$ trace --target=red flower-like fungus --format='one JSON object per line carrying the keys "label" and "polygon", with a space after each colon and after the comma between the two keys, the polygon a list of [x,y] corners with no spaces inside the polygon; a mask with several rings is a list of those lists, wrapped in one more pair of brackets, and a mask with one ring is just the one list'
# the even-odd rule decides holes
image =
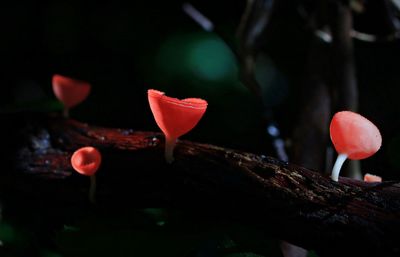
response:
{"label": "red flower-like fungus", "polygon": [[196,126],[199,121],[204,114],[207,108],[207,101],[196,98],[189,98],[181,100],[167,96],[162,92],[151,89],[148,92],[148,99],[152,113],[157,124],[164,134],[166,138],[166,145],[165,156],[168,163],[173,162],[173,149],[178,138],[187,133]]}
{"label": "red flower-like fungus", "polygon": [[90,202],[95,203],[96,179],[95,174],[99,168],[101,163],[102,158],[100,152],[96,148],[88,146],[81,148],[74,152],[71,158],[71,163],[73,168],[79,173],[86,176],[90,176],[90,181],[89,198]]}
{"label": "red flower-like fungus", "polygon": [[73,107],[77,105],[85,100],[89,94],[91,89],[91,85],[87,82],[82,81],[56,74],[52,79],[52,83],[53,91],[55,95],[63,104],[65,108],[65,113],[68,114],[68,110]]}
{"label": "red flower-like fungus", "polygon": [[364,176],[364,182],[372,183],[373,182],[382,182],[382,177],[366,173]]}
{"label": "red flower-like fungus", "polygon": [[382,137],[377,127],[370,121],[364,117],[356,113],[348,111],[343,111],[335,114],[332,119],[330,126],[330,134],[332,142],[336,150],[339,154],[332,172],[332,180],[338,181],[339,174],[341,166],[347,158],[354,160],[358,160],[367,158],[376,153],[380,149],[382,142]]}
{"label": "red flower-like fungus", "polygon": [[71,158],[71,163],[73,168],[79,173],[83,175],[90,176],[91,176],[96,173],[96,172],[100,166],[101,162],[101,154],[96,148],[88,146],[89,147],[85,147],[81,148],[74,152]]}

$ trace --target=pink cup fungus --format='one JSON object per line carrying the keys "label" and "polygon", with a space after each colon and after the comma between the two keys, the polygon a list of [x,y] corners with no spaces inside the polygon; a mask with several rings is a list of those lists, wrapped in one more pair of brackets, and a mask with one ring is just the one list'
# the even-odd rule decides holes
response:
{"label": "pink cup fungus", "polygon": [[53,91],[56,97],[63,103],[64,107],[64,117],[68,117],[69,113],[69,109],[79,104],[85,100],[89,94],[91,89],[91,85],[89,83],[60,75],[57,74],[52,77],[52,83]]}
{"label": "pink cup fungus", "polygon": [[358,160],[367,158],[373,155],[380,149],[382,142],[382,137],[377,127],[369,120],[359,114],[349,111],[342,111],[335,114],[332,119],[330,126],[330,136],[333,144],[336,150],[339,154],[333,168],[331,177],[333,181],[338,181],[340,170],[345,160],[348,158],[352,160]]}
{"label": "pink cup fungus", "polygon": [[364,176],[364,182],[372,183],[373,182],[382,182],[382,177],[374,175],[367,173]]}
{"label": "pink cup fungus", "polygon": [[74,152],[71,158],[71,163],[73,168],[79,173],[86,176],[90,177],[89,200],[93,203],[95,202],[96,180],[95,174],[99,168],[101,163],[102,158],[100,152],[96,148],[88,146],[81,148]]}
{"label": "pink cup fungus", "polygon": [[164,134],[166,139],[165,144],[165,158],[168,163],[172,163],[174,161],[173,152],[177,139],[181,136],[187,133],[195,127],[207,109],[207,101],[196,98],[189,98],[181,100],[164,95],[166,93],[151,89],[148,92],[148,99],[151,110],[157,124]]}

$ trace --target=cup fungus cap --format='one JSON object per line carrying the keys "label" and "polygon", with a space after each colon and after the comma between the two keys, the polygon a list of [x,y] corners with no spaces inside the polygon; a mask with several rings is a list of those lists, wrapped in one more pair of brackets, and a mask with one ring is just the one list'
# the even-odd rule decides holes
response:
{"label": "cup fungus cap", "polygon": [[89,94],[91,89],[91,85],[89,83],[79,80],[74,79],[57,74],[52,77],[52,83],[53,91],[57,98],[63,103],[66,108],[70,108],[75,106],[82,102],[86,99]]}
{"label": "cup fungus cap", "polygon": [[71,163],[73,168],[79,173],[83,175],[90,176],[94,175],[100,166],[102,158],[100,153],[96,148],[88,146],[89,147],[85,147],[81,148],[74,152],[71,158]]}
{"label": "cup fungus cap", "polygon": [[348,159],[358,160],[370,157],[380,149],[382,142],[382,137],[377,127],[370,121],[364,117],[356,113],[349,111],[342,111],[335,114],[332,119],[330,126],[330,134],[333,145],[338,153],[346,155]]}
{"label": "cup fungus cap", "polygon": [[148,92],[148,99],[152,113],[158,126],[163,132],[167,138],[177,138],[185,134],[195,127],[207,109],[207,101],[197,98],[189,98],[181,100],[164,95],[166,93],[151,89]]}
{"label": "cup fungus cap", "polygon": [[382,182],[382,177],[374,175],[367,173],[364,176],[364,181],[369,183],[376,182]]}

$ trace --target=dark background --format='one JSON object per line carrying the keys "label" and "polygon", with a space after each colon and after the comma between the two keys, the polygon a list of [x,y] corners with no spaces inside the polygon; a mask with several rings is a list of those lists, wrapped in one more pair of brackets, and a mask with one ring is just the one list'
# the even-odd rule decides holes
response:
{"label": "dark background", "polygon": [[[158,130],[148,106],[146,91],[150,88],[166,91],[167,95],[181,98],[200,97],[210,102],[207,112],[197,127],[183,138],[274,156],[263,122],[264,111],[256,98],[239,80],[239,65],[230,49],[217,34],[204,31],[182,11],[182,0],[125,3],[114,1],[100,3],[96,1],[52,1],[28,2],[4,1],[0,9],[0,44],[1,82],[0,105],[1,111],[9,113],[24,111],[45,112],[61,111],[62,107],[55,99],[51,89],[52,74],[60,74],[88,81],[92,84],[92,92],[88,99],[71,111],[71,118],[101,126],[133,128],[139,130]],[[354,40],[355,58],[360,98],[359,112],[375,123],[381,131],[383,138],[383,147],[376,155],[362,162],[362,171],[383,176],[384,180],[400,180],[400,70],[399,66],[400,44],[399,39],[388,42],[369,43]],[[293,2],[288,0],[282,14],[271,18],[271,28],[274,32],[274,37],[266,38],[258,65],[259,69],[257,76],[265,85],[264,96],[281,129],[283,138],[290,144],[290,137],[298,119],[297,115],[303,96],[305,66],[309,42],[312,36],[306,28]],[[167,256],[182,256],[186,248],[198,246],[198,241],[202,242],[203,255],[213,234],[209,231],[204,232],[201,222],[196,220],[184,221],[182,227],[162,230],[156,226],[149,229],[140,226],[164,220],[166,213],[159,209],[149,209],[143,211],[119,215],[114,221],[92,213],[87,219],[95,217],[94,221],[81,221],[83,231],[76,240],[74,235],[61,235],[62,248],[67,249],[71,252],[85,250],[83,256],[91,256],[87,251],[97,249],[98,240],[115,240],[130,247],[128,237],[137,240],[131,254],[146,253],[150,256],[157,256],[159,250],[169,249]],[[190,2],[214,22],[220,32],[235,46],[235,33],[245,6],[245,1],[197,1]],[[386,20],[380,15],[378,1],[365,1],[369,7],[364,14],[354,14],[355,28],[362,32],[384,35],[390,32]],[[268,247],[268,242],[255,246],[246,235],[252,233],[239,227],[231,229],[234,237],[249,241],[249,248]],[[112,234],[99,235],[86,246],[82,243],[87,235],[93,238],[92,228],[105,231],[120,231],[115,239]],[[132,216],[137,219],[132,226],[141,227],[133,231],[125,230],[125,225],[132,221]],[[114,250],[111,244],[97,250],[99,255],[106,247],[105,254]],[[273,240],[271,251],[279,256],[278,244]],[[3,224],[0,228],[0,235],[6,235],[8,227]],[[116,226],[113,222],[118,219],[122,223]],[[260,235],[253,233],[253,238]]]}
{"label": "dark background", "polygon": [[[146,92],[148,88],[163,90],[169,95],[177,97],[201,97],[208,100],[209,106],[207,113],[196,129],[185,137],[190,139],[273,155],[262,122],[263,110],[254,97],[239,81],[238,64],[231,50],[217,34],[204,31],[182,11],[182,1],[166,1],[126,3],[118,2],[99,3],[94,1],[43,1],[39,3],[31,2],[5,2],[1,9],[0,22],[1,26],[0,55],[2,67],[0,105],[4,111],[27,110],[57,110],[61,107],[55,103],[51,88],[51,76],[56,73],[88,81],[93,85],[92,93],[86,101],[72,110],[72,117],[92,124],[115,127],[128,127],[140,130],[157,130],[147,103]],[[369,162],[368,171],[393,179],[399,164],[400,140],[399,127],[400,108],[398,102],[400,77],[397,64],[400,51],[399,41],[370,43],[354,40],[357,76],[360,93],[360,113],[369,118],[380,128],[383,135],[383,148]],[[266,96],[285,139],[289,138],[296,123],[302,89],[302,81],[310,36],[306,30],[294,4],[287,2],[287,9],[279,16],[272,17],[270,28],[276,32],[274,37],[265,39],[264,53],[259,65],[262,69],[259,76],[268,86]],[[214,2],[193,1],[192,4],[213,21],[219,31],[235,45],[235,33],[245,6],[245,1]],[[381,35],[390,32],[386,25],[387,21],[379,15],[379,6],[376,1],[367,1],[367,13],[354,15],[355,26],[359,31]]]}

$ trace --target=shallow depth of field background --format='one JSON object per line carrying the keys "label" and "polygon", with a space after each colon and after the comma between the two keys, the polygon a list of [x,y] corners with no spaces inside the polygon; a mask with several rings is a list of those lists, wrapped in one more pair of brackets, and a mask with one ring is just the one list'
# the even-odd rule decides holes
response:
{"label": "shallow depth of field background", "polygon": [[[128,3],[114,1],[99,3],[92,1],[64,1],[33,3],[21,3],[7,0],[0,10],[1,38],[0,42],[1,82],[0,105],[1,111],[57,111],[62,108],[54,99],[51,89],[51,76],[56,73],[88,81],[92,84],[92,93],[86,101],[71,111],[71,116],[76,119],[100,126],[132,128],[138,130],[158,130],[148,106],[146,90],[152,88],[164,91],[169,95],[180,98],[191,97],[200,97],[209,101],[209,107],[199,126],[183,138],[268,155],[274,155],[262,123],[263,109],[249,90],[239,81],[238,64],[232,51],[217,34],[204,31],[182,11],[182,0]],[[368,43],[354,40],[357,76],[360,93],[360,113],[372,120],[381,130],[383,138],[383,147],[376,155],[361,163],[363,171],[383,176],[384,180],[400,180],[400,65],[400,42]],[[295,11],[290,10],[285,14],[273,19],[274,28],[280,31],[278,38],[266,39],[265,51],[258,60],[256,76],[263,88],[264,97],[270,104],[270,108],[282,130],[282,137],[288,140],[296,124],[302,89],[302,80],[307,52],[306,46],[310,38]],[[235,45],[235,33],[245,6],[245,1],[197,1],[190,2],[214,22],[220,32]],[[355,18],[355,26],[361,31],[372,33],[383,33],[379,18],[371,12]],[[154,235],[147,231],[137,237],[144,241],[143,237]],[[164,256],[184,256],[174,252]],[[153,217],[163,216],[156,209]],[[179,249],[179,245],[174,246],[170,249]]]}
{"label": "shallow depth of field background", "polygon": [[[261,120],[263,113],[255,98],[239,81],[238,65],[232,52],[216,33],[205,32],[182,11],[182,1],[176,1],[128,4],[116,2],[101,4],[90,1],[61,1],[41,3],[5,3],[1,10],[2,38],[0,42],[0,51],[3,74],[0,78],[3,92],[0,96],[0,106],[4,109],[37,109],[56,108],[51,90],[51,75],[57,73],[89,81],[93,86],[93,92],[87,101],[72,111],[73,117],[93,124],[116,127],[129,127],[141,130],[157,130],[147,104],[146,89],[153,88],[166,91],[169,95],[177,97],[203,97],[209,101],[209,108],[206,115],[197,128],[185,137],[198,141],[218,144],[250,151],[268,154],[269,147]],[[400,76],[396,62],[400,56],[399,42],[381,43],[367,43],[354,40],[357,74],[360,91],[360,112],[377,124],[383,135],[383,149],[372,159],[379,160],[379,167],[374,160],[369,160],[368,171],[378,173],[389,178],[395,178],[394,171],[400,167],[400,129],[398,96],[400,92]],[[306,45],[310,37],[300,23],[301,19],[292,9],[285,16],[273,18],[271,22],[281,33],[279,38],[266,39],[265,53],[258,60],[258,79],[285,137],[289,137],[296,123],[302,77],[307,50]],[[220,32],[234,44],[236,30],[245,5],[245,1],[232,1],[228,3],[193,1],[192,4],[212,20]],[[385,33],[381,18],[373,13],[355,16],[355,25],[360,31],[379,34]]]}

